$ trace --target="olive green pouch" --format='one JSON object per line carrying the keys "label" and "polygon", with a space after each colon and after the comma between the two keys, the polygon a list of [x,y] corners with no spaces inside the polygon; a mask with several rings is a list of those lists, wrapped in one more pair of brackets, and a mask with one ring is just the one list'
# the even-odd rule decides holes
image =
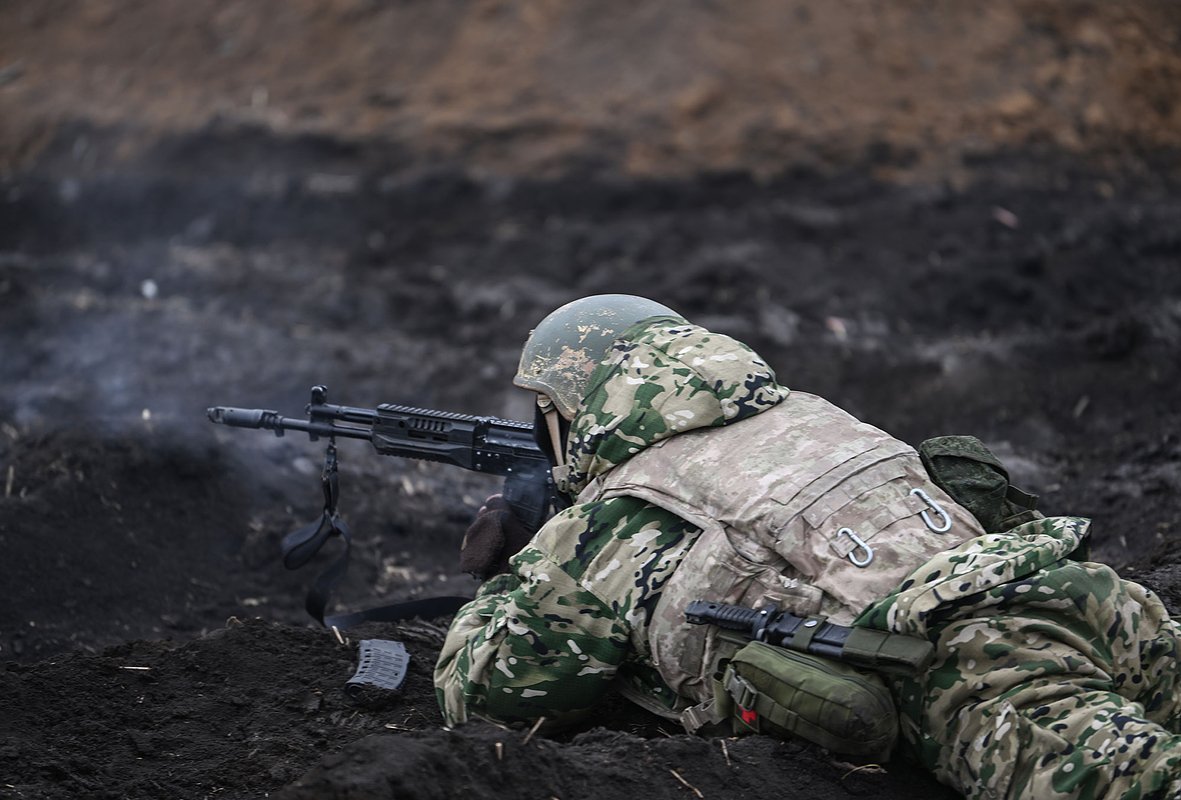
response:
{"label": "olive green pouch", "polygon": [[861,671],[841,662],[753,641],[746,644],[727,661],[721,662],[714,676],[714,717],[720,720],[730,719],[735,733],[757,732],[802,738],[840,754],[886,760],[893,748],[898,730],[897,713],[890,693],[879,676]]}
{"label": "olive green pouch", "polygon": [[918,449],[922,461],[934,483],[975,516],[986,532],[994,533],[1004,531],[1041,516],[1036,510],[1037,496],[1024,492],[1010,484],[1008,472],[992,452],[977,437],[958,435],[931,438],[921,443]]}

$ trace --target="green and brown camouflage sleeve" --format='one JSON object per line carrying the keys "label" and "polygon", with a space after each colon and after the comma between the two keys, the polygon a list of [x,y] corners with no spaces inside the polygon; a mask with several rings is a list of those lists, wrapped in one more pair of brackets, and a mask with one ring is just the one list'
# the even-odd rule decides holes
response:
{"label": "green and brown camouflage sleeve", "polygon": [[[544,552],[530,545],[513,558],[513,568],[520,577],[517,587],[504,591],[512,576],[497,576],[484,585],[476,599],[458,612],[447,637],[435,673],[435,684],[446,723],[451,726],[476,716],[507,723],[534,720],[544,715],[553,724],[572,721],[603,697],[628,651],[629,627],[593,593],[582,587]],[[585,533],[585,522],[569,518],[552,520],[550,525],[564,528],[563,534],[577,538]]]}
{"label": "green and brown camouflage sleeve", "polygon": [[665,580],[694,539],[698,530],[672,515],[629,497],[575,506],[554,517],[525,549],[510,561],[515,574],[496,576],[483,586],[475,599],[459,611],[446,638],[433,678],[446,725],[459,724],[474,716],[505,723],[528,722],[544,716],[552,726],[574,722],[595,706],[609,690],[620,667],[644,640],[647,616]]}

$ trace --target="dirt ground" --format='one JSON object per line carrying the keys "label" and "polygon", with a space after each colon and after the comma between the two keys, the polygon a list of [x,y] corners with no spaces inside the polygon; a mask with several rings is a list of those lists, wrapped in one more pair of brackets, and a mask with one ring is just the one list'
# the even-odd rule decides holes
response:
{"label": "dirt ground", "polygon": [[[210,405],[265,407],[299,417],[312,384],[327,384],[333,402],[369,407],[386,402],[528,419],[528,400],[508,383],[530,325],[562,302],[597,291],[643,293],[755,346],[790,387],[818,393],[910,442],[951,432],[980,435],[1049,513],[1078,513],[1095,519],[1094,557],[1151,586],[1181,612],[1181,174],[1181,12],[1159,2],[746,2],[549,3],[280,0],[211,3],[1,0],[0,5],[0,373],[0,664],[0,798],[432,798],[955,797],[902,760],[866,768],[793,741],[689,738],[617,701],[590,727],[554,738],[482,724],[442,730],[429,680],[446,618],[346,630],[344,642],[307,621],[302,594],[334,552],[295,573],[278,563],[278,540],[319,513],[322,443],[209,425],[203,410]],[[463,528],[496,481],[454,468],[378,457],[363,443],[341,443],[341,510],[355,531],[352,571],[338,595],[340,609],[475,590],[455,564]],[[399,695],[352,697],[344,691],[362,638],[399,638],[411,651],[410,673]]]}

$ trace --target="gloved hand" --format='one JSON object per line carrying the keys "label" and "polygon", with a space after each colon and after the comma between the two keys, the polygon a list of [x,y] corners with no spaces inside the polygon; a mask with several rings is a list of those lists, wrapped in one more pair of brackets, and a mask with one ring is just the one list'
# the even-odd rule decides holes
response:
{"label": "gloved hand", "polygon": [[460,569],[480,579],[486,579],[494,575],[509,571],[508,561],[530,541],[532,535],[514,514],[501,494],[496,494],[487,498],[466,532],[461,546],[460,559]]}

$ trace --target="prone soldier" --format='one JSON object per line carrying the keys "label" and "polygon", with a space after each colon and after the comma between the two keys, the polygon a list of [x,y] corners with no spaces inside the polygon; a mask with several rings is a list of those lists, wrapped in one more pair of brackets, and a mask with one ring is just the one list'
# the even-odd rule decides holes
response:
{"label": "prone soldier", "polygon": [[[1090,522],[1078,517],[1045,517],[1014,487],[990,453],[969,437],[948,437],[918,451],[818,397],[785,387],[756,352],[730,337],[707,331],[650,299],[606,294],[577,300],[542,319],[526,342],[514,383],[537,394],[539,446],[552,457],[556,486],[574,501],[529,538],[500,504],[489,503],[469,529],[461,556],[466,566],[485,579],[475,599],[457,613],[435,669],[435,685],[446,723],[454,725],[478,716],[506,723],[569,723],[585,716],[612,690],[695,730],[732,719],[757,728],[759,696],[771,690],[717,675],[742,646],[716,626],[686,624],[685,611],[695,600],[752,607],[772,605],[798,617],[920,642],[927,650],[914,671],[875,676],[896,712],[898,746],[968,798],[1161,798],[1181,796],[1181,698],[1178,662],[1181,630],[1151,591],[1081,557]],[[840,751],[841,735],[809,725],[794,731]],[[833,673],[809,658],[799,669]]]}

